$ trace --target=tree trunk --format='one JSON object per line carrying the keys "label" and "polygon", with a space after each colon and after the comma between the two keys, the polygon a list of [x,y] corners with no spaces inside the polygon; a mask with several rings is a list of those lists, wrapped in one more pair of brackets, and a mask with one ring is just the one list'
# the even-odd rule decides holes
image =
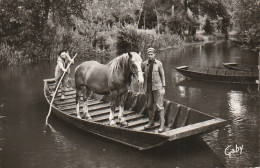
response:
{"label": "tree trunk", "polygon": [[138,19],[137,26],[138,27],[141,16],[143,9],[143,7],[145,0],[142,0],[141,9]]}
{"label": "tree trunk", "polygon": [[145,25],[145,21],[146,17],[145,19],[146,13],[144,10],[144,30],[146,26]]}
{"label": "tree trunk", "polygon": [[157,21],[157,25],[158,31],[157,29],[158,33],[160,33],[160,27],[159,18],[159,14],[156,8],[155,2],[154,4],[155,11],[156,13]]}
{"label": "tree trunk", "polygon": [[259,73],[258,76],[259,74],[258,81],[258,92],[260,96],[260,52],[259,50],[258,61],[258,67]]}
{"label": "tree trunk", "polygon": [[185,12],[187,15],[188,5],[188,0],[184,0],[183,3]]}
{"label": "tree trunk", "polygon": [[172,7],[171,14],[173,18],[174,16],[174,5],[172,5]]}
{"label": "tree trunk", "polygon": [[44,12],[41,23],[42,24],[41,27],[43,31],[42,31],[44,35],[45,33],[47,28],[47,24],[49,12],[51,4],[50,0],[42,0],[43,5],[44,9]]}

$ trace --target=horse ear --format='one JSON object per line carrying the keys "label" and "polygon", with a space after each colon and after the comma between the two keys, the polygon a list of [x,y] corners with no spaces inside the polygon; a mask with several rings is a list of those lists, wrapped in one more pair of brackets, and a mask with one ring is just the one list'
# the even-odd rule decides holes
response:
{"label": "horse ear", "polygon": [[130,58],[131,59],[132,59],[132,55],[129,51],[128,54]]}

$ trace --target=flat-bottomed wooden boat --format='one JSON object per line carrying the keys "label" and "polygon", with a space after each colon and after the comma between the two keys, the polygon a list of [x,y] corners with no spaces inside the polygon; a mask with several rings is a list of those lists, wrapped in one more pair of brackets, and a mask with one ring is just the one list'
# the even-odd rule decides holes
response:
{"label": "flat-bottomed wooden boat", "polygon": [[176,67],[176,70],[184,76],[190,78],[198,80],[210,81],[217,82],[236,83],[243,84],[255,84],[255,82],[258,78],[258,74],[257,72],[253,72],[241,71],[225,69],[215,68],[191,68],[187,66],[179,66],[181,67]]}
{"label": "flat-bottomed wooden boat", "polygon": [[[90,100],[88,100],[89,110],[92,120],[82,119],[77,118],[75,112],[75,90],[72,88],[68,88],[65,94],[66,100],[60,100],[61,94],[59,90],[52,107],[52,113],[62,120],[71,125],[81,129],[114,141],[142,150],[149,149],[163,144],[167,142],[202,134],[209,132],[225,125],[227,120],[220,119],[187,107],[174,102],[165,100],[164,102],[166,114],[165,114],[167,130],[161,133],[158,132],[159,126],[159,122],[156,122],[154,126],[148,130],[143,127],[148,123],[149,119],[144,115],[146,112],[145,104],[146,104],[145,94],[141,93],[137,93],[130,91],[128,93],[126,102],[124,115],[129,124],[125,127],[117,126],[110,126],[108,117],[110,107],[109,98],[103,98],[102,100],[98,98]],[[49,93],[49,89],[54,87],[55,82],[54,79],[44,79],[44,94],[49,105],[52,98]],[[118,109],[117,108],[115,115],[116,121],[118,114]],[[81,103],[80,110],[81,115],[83,111]]]}

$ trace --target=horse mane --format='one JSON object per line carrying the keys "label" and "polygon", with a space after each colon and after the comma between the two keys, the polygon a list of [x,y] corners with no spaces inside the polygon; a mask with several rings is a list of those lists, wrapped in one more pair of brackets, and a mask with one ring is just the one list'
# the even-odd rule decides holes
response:
{"label": "horse mane", "polygon": [[124,66],[128,65],[129,57],[127,53],[125,53],[115,58],[108,63],[109,67],[110,67],[109,70],[110,73],[117,73],[119,71],[125,70],[126,67]]}

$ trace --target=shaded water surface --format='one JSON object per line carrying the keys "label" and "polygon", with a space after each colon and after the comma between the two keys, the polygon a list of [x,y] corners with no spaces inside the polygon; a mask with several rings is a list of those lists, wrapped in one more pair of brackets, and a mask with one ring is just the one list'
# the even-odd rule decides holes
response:
{"label": "shaded water surface", "polygon": [[[50,122],[55,131],[48,131],[44,134],[43,132],[45,120],[49,108],[43,96],[43,79],[48,78],[52,78],[54,74],[55,63],[40,63],[35,65],[16,67],[0,66],[0,116],[6,116],[0,119],[0,167],[4,168],[63,167],[73,168],[84,167],[124,168],[131,167],[232,167],[259,166],[259,119],[260,105],[259,98],[256,97],[257,87],[253,85],[243,85],[227,84],[189,80],[185,80],[182,75],[178,74],[174,68],[178,66],[185,65],[200,67],[222,67],[222,62],[236,62],[246,64],[257,64],[257,53],[247,51],[243,51],[228,43],[222,42],[197,46],[191,46],[181,50],[173,49],[160,52],[157,56],[163,63],[166,76],[166,98],[177,102],[211,115],[228,120],[228,124],[224,128],[218,129],[199,138],[195,138],[168,144],[164,146],[148,151],[141,152],[125,146],[70,127],[54,117],[50,117]],[[230,149],[235,148],[236,145],[243,146],[242,154],[238,153],[227,157],[224,152],[229,145]],[[73,69],[78,63],[72,67]]]}

